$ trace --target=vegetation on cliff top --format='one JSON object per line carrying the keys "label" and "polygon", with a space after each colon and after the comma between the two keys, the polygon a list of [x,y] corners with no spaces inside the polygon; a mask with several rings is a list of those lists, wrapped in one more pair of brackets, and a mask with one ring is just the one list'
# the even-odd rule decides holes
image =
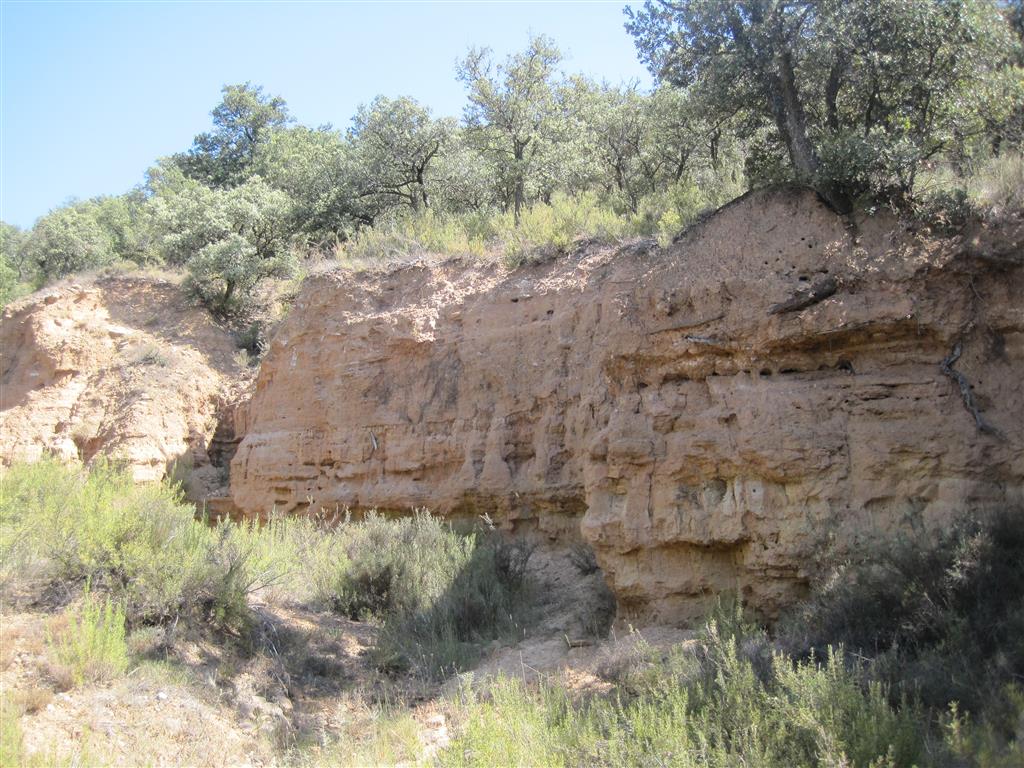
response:
{"label": "vegetation on cliff top", "polygon": [[649,2],[641,9],[627,9],[627,29],[659,84],[649,93],[561,72],[562,54],[552,39],[533,37],[524,50],[499,61],[487,48],[472,48],[455,68],[468,100],[461,120],[436,116],[412,98],[378,97],[358,110],[347,130],[296,125],[284,100],[250,83],[225,86],[210,131],[197,135],[190,149],[156,161],[144,185],[124,195],[70,203],[43,216],[28,233],[4,224],[0,236],[0,302],[64,275],[121,261],[183,269],[193,294],[220,317],[244,317],[256,308],[262,283],[301,273],[303,261],[327,255],[364,262],[429,250],[459,254],[497,253],[516,265],[539,251],[564,249],[577,237],[657,236],[666,242],[702,211],[723,204],[749,188],[791,180],[812,186],[838,211],[882,205],[916,209],[954,223],[972,206],[996,211],[1021,204],[1021,144],[1024,127],[1024,64],[1020,4],[981,0],[826,2],[690,0],[679,3]]}

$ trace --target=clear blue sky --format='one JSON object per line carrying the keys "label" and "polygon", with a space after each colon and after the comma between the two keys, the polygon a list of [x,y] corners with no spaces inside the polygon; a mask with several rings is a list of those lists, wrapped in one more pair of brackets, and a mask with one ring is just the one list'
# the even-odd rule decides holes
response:
{"label": "clear blue sky", "polygon": [[1,69],[0,219],[24,227],[68,198],[120,193],[143,181],[145,171],[155,158],[188,148],[194,135],[208,128],[222,85],[250,80],[285,98],[300,123],[346,127],[358,104],[379,95],[412,95],[441,114],[461,115],[465,92],[454,76],[455,61],[472,45],[488,45],[501,55],[525,47],[529,33],[550,34],[566,53],[565,69],[614,82],[649,79],[623,26],[622,2],[415,3],[185,2],[0,2],[0,57]]}

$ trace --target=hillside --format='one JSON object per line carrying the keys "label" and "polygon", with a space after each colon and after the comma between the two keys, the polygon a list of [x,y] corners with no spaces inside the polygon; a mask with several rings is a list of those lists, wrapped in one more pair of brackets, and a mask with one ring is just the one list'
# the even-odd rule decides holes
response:
{"label": "hillside", "polygon": [[2,354],[2,393],[0,397],[0,455],[4,463],[35,460],[45,453],[90,462],[104,455],[126,463],[138,481],[156,481],[171,472],[176,461],[195,470],[196,490],[201,496],[206,485],[219,486],[226,479],[209,466],[209,452],[217,429],[219,409],[248,374],[232,334],[187,300],[178,284],[165,278],[127,275],[65,281],[12,304],[4,311],[0,339]]}

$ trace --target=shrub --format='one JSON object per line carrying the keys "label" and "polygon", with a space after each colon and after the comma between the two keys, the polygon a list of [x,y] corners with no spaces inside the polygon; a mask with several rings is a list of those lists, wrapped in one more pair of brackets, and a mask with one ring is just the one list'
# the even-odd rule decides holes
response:
{"label": "shrub", "polygon": [[128,669],[128,650],[126,640],[125,617],[123,609],[110,599],[102,601],[90,594],[87,590],[81,607],[68,615],[67,629],[57,635],[48,634],[47,641],[58,663],[78,685],[88,682],[99,682],[119,676]]}
{"label": "shrub", "polygon": [[173,482],[137,486],[128,473],[100,463],[89,472],[48,459],[29,465],[17,465],[5,471],[0,500],[0,577],[49,585],[89,583],[121,602],[130,627],[184,618],[212,620],[217,627],[240,628],[249,622],[248,594],[265,589],[278,598],[327,606],[353,617],[383,623],[377,655],[382,667],[414,665],[432,675],[462,667],[476,656],[479,644],[513,632],[519,621],[529,548],[482,532],[464,535],[425,512],[392,521],[371,512],[361,521],[272,516],[268,522],[221,523],[212,527],[194,518],[193,508],[182,501]]}
{"label": "shrub", "polygon": [[966,163],[964,167],[957,169],[948,163],[940,162],[918,173],[914,191],[913,213],[920,219],[936,227],[939,232],[955,232],[973,217],[999,217],[1011,212],[1024,210],[1024,156],[1019,152],[1006,152],[1000,155]]}
{"label": "shrub", "polygon": [[286,516],[272,515],[268,522],[246,521],[237,524],[225,521],[217,528],[224,540],[237,550],[245,553],[246,572],[252,587],[262,589],[274,598],[335,608],[339,580],[349,567],[345,544],[348,536],[343,526],[337,526],[329,519],[305,516]]}
{"label": "shrub", "polygon": [[632,233],[629,220],[616,214],[612,208],[601,204],[595,194],[587,193],[575,196],[558,193],[552,197],[550,204],[539,203],[526,208],[522,213],[519,225],[515,226],[510,218],[502,221],[499,234],[506,263],[513,267],[552,253],[565,253],[576,240],[615,241]]}
{"label": "shrub", "polygon": [[376,618],[384,623],[375,654],[380,667],[401,669],[413,665],[429,675],[441,675],[466,666],[478,656],[480,643],[512,633],[517,625],[530,549],[522,544],[508,544],[484,532],[462,535],[449,525],[421,510],[411,517],[392,520],[370,513],[363,522],[342,524],[338,533],[345,538],[346,561],[335,570],[330,600],[336,609],[354,618]]}
{"label": "shrub", "polygon": [[991,158],[978,169],[970,178],[968,184],[968,196],[983,210],[999,213],[1007,211],[1024,209],[1024,156],[1019,152],[1008,152],[999,156]]}
{"label": "shrub", "polygon": [[843,644],[850,652],[873,659],[872,673],[892,686],[897,695],[919,695],[926,704],[944,711],[952,700],[968,711],[982,710],[1006,681],[1024,677],[1024,646],[1019,640],[1024,634],[1024,511],[1010,508],[994,514],[960,520],[935,541],[902,541],[880,548],[861,561],[842,565],[823,579],[814,598],[790,619],[781,635],[786,648],[800,656],[822,651],[827,644]]}
{"label": "shrub", "polygon": [[566,252],[575,242],[588,240],[613,241],[636,234],[637,226],[631,219],[621,216],[592,193],[573,196],[557,192],[548,203],[539,202],[524,209],[518,227],[514,222],[512,214],[495,210],[450,214],[428,211],[415,214],[396,214],[373,227],[361,230],[353,239],[339,248],[338,255],[341,260],[355,266],[374,266],[400,262],[430,254],[481,258],[490,253],[500,253],[507,266],[512,268],[544,257]]}
{"label": "shrub", "polygon": [[53,210],[37,221],[23,246],[27,260],[35,264],[44,278],[51,279],[64,277],[72,273],[109,264],[116,259],[114,236],[96,219],[97,207],[93,202],[73,204]]}
{"label": "shrub", "polygon": [[343,261],[356,266],[368,267],[406,261],[431,253],[447,256],[483,256],[487,248],[487,241],[494,235],[489,216],[477,214],[454,215],[427,211],[419,214],[402,214],[397,212],[371,228],[363,228],[349,241],[338,248],[338,255]]}
{"label": "shrub", "polygon": [[831,652],[823,665],[813,660],[797,664],[777,654],[763,677],[745,650],[760,643],[762,635],[744,624],[728,623],[723,627],[712,619],[704,629],[700,651],[685,646],[649,660],[643,673],[610,695],[579,700],[558,684],[543,683],[534,691],[518,681],[503,679],[490,689],[487,701],[464,690],[463,725],[455,741],[441,756],[441,764],[462,766],[491,765],[674,765],[678,766],[791,765],[910,765],[923,756],[924,736],[919,712],[912,707],[892,707],[881,685],[863,688],[856,670],[845,667],[841,654]]}
{"label": "shrub", "polygon": [[245,614],[245,593],[249,580],[238,576],[238,561],[218,547],[225,537],[194,518],[194,509],[181,500],[177,489],[163,484],[136,485],[130,474],[110,464],[97,464],[90,472],[46,458],[36,463],[15,465],[5,471],[0,496],[0,552],[5,580],[17,578],[49,584],[91,582],[95,587],[110,591],[123,603],[130,624],[161,621],[188,614],[215,612],[216,617],[235,619]]}

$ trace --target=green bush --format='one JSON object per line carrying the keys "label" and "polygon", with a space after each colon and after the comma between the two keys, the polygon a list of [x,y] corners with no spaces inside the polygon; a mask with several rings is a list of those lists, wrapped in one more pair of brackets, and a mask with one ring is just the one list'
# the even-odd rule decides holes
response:
{"label": "green bush", "polygon": [[350,566],[346,550],[347,530],[333,521],[309,516],[272,516],[267,522],[245,521],[238,523],[223,522],[217,527],[223,542],[245,556],[245,570],[248,582],[279,600],[334,608],[339,581]]}
{"label": "green bush", "polygon": [[81,608],[68,614],[68,624],[65,630],[57,634],[48,633],[47,641],[56,661],[72,678],[77,685],[111,679],[124,673],[128,666],[128,649],[126,641],[125,616],[123,609],[110,599],[99,600],[87,590]]}
{"label": "green bush", "polygon": [[384,624],[375,654],[379,665],[388,669],[413,667],[430,675],[442,675],[465,667],[479,655],[481,643],[513,633],[521,616],[526,564],[531,550],[521,544],[509,544],[486,532],[463,534],[423,510],[410,517],[394,520],[370,513],[363,522],[341,524],[338,534],[345,539],[346,558],[342,567],[336,567],[330,601],[336,609],[354,618],[375,618]]}
{"label": "green bush", "polygon": [[55,209],[38,220],[22,246],[26,259],[37,267],[44,278],[53,279],[64,277],[73,273],[106,265],[116,259],[114,235],[98,220],[96,203],[84,202]]}
{"label": "green bush", "polygon": [[633,234],[630,220],[617,214],[611,207],[602,205],[595,193],[576,195],[556,193],[549,204],[538,203],[524,210],[518,227],[509,216],[501,221],[499,236],[505,261],[509,266],[515,266],[552,253],[565,253],[577,240],[593,240],[612,242]]}
{"label": "green bush", "polygon": [[494,233],[486,226],[482,232],[478,225],[481,219],[487,223],[489,217],[483,216],[444,214],[427,211],[419,214],[395,214],[379,222],[376,226],[360,229],[349,241],[338,247],[336,255],[344,263],[363,268],[398,263],[432,253],[447,256],[483,256],[487,248],[487,241]]}
{"label": "green bush", "polygon": [[969,196],[975,204],[984,211],[991,211],[997,213],[1024,209],[1024,156],[1019,152],[1006,152],[985,162],[969,177],[967,187]]}
{"label": "green bush", "polygon": [[227,536],[194,519],[194,508],[182,501],[176,489],[162,484],[136,485],[130,475],[110,464],[98,464],[89,472],[46,458],[34,464],[19,464],[5,470],[0,495],[0,555],[4,580],[18,578],[50,584],[91,582],[95,587],[107,590],[123,603],[130,624],[168,620],[184,614],[203,614],[224,622],[237,621],[246,614],[245,594],[252,584],[247,571],[242,576],[236,554],[221,545]]}
{"label": "green bush", "polygon": [[787,622],[780,639],[795,654],[821,653],[828,644],[842,644],[849,652],[873,659],[871,673],[891,686],[898,695],[919,696],[927,705],[944,711],[953,700],[968,711],[979,711],[990,705],[1006,681],[1024,679],[1024,562],[1024,510],[1008,509],[995,514],[962,519],[935,540],[907,540],[879,548],[861,561],[842,565],[823,578],[814,597]]}
{"label": "green bush", "polygon": [[947,162],[940,162],[918,172],[914,190],[913,211],[916,217],[936,227],[939,232],[957,232],[971,218],[995,218],[1024,209],[1024,156],[1019,152],[1005,152],[1000,155],[966,163],[962,168],[955,168]]}
{"label": "green bush", "polygon": [[218,626],[240,628],[249,621],[248,594],[261,589],[277,599],[328,607],[355,618],[380,622],[383,626],[376,656],[382,667],[409,667],[435,675],[463,667],[477,656],[479,644],[514,632],[520,617],[528,547],[506,543],[486,531],[464,535],[425,512],[392,521],[371,512],[361,521],[272,516],[271,520],[209,525],[198,519],[171,483],[136,485],[127,472],[100,463],[89,472],[45,458],[34,464],[19,464],[5,470],[0,497],[0,577],[42,586],[90,583],[122,603],[130,627],[184,618],[211,620]]}
{"label": "green bush", "polygon": [[713,620],[704,629],[700,652],[685,646],[651,659],[644,669],[608,695],[586,699],[576,698],[558,684],[544,683],[536,691],[515,680],[498,681],[485,699],[466,689],[461,731],[440,759],[443,765],[464,766],[504,765],[711,766],[912,765],[925,755],[921,714],[911,706],[893,707],[880,684],[864,687],[856,670],[844,666],[841,654],[831,653],[822,665],[813,660],[797,664],[778,654],[763,673],[747,654],[763,638],[743,627],[722,628]]}

